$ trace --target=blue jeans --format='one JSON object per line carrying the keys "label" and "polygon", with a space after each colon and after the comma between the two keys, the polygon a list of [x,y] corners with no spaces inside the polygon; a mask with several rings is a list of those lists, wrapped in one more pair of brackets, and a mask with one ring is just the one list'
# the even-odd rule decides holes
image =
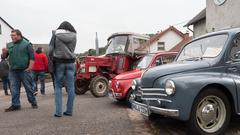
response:
{"label": "blue jeans", "polygon": [[20,93],[21,83],[22,83],[25,89],[27,95],[28,101],[32,104],[37,104],[37,103],[36,99],[34,95],[35,90],[34,89],[34,85],[33,76],[31,72],[27,72],[22,70],[11,70],[9,74],[10,84],[11,84],[12,100],[12,105],[15,106],[20,106]]}
{"label": "blue jeans", "polygon": [[38,80],[40,80],[41,87],[40,90],[42,94],[45,94],[45,71],[33,71],[34,79],[35,83],[34,87],[35,85],[35,91],[38,91],[38,86],[37,83],[38,85]]}
{"label": "blue jeans", "polygon": [[[5,94],[8,95],[8,89],[10,89],[10,84],[9,77],[8,76],[4,76],[3,78],[2,76],[3,87]],[[10,91],[11,93],[11,90]]]}
{"label": "blue jeans", "polygon": [[74,82],[75,65],[72,63],[56,63],[55,66],[55,71],[54,75],[55,81],[55,104],[56,110],[55,114],[61,116],[62,114],[62,83],[65,78],[66,85],[68,92],[67,91],[68,97],[67,104],[66,113],[71,114],[73,113],[73,107],[75,95]]}

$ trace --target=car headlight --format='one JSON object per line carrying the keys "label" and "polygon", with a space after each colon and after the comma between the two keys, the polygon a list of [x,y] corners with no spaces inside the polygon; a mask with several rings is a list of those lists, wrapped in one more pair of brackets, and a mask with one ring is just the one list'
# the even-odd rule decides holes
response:
{"label": "car headlight", "polygon": [[174,82],[171,80],[167,80],[165,84],[165,91],[167,94],[168,95],[174,95],[176,91]]}
{"label": "car headlight", "polygon": [[137,85],[137,84],[136,80],[133,80],[132,83],[132,87],[131,85],[132,90],[135,90]]}
{"label": "car headlight", "polygon": [[115,86],[117,89],[119,88],[120,84],[118,81],[116,81]]}

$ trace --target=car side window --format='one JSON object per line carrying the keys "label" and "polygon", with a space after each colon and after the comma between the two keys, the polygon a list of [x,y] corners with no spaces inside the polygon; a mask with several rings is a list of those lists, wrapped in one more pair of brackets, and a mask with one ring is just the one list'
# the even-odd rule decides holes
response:
{"label": "car side window", "polygon": [[235,38],[233,40],[232,45],[233,43],[230,53],[230,59],[233,60],[239,60],[240,62],[240,35],[238,34],[239,35]]}
{"label": "car side window", "polygon": [[175,58],[175,56],[161,56],[157,58],[154,65],[157,66],[165,64],[168,64],[173,62]]}

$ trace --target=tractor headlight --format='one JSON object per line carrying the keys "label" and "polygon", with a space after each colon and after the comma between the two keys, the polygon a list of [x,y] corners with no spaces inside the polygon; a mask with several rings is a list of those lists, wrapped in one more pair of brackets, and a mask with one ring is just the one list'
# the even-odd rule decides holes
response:
{"label": "tractor headlight", "polygon": [[85,73],[86,72],[85,68],[81,68],[80,71],[80,73]]}
{"label": "tractor headlight", "polygon": [[131,85],[132,90],[135,90],[137,86],[137,81],[135,80],[132,81],[132,87]]}
{"label": "tractor headlight", "polygon": [[176,91],[174,82],[171,80],[167,80],[165,84],[165,91],[167,94],[168,95],[174,95]]}
{"label": "tractor headlight", "polygon": [[95,66],[90,66],[88,70],[89,70],[90,73],[95,73],[97,71],[97,67]]}

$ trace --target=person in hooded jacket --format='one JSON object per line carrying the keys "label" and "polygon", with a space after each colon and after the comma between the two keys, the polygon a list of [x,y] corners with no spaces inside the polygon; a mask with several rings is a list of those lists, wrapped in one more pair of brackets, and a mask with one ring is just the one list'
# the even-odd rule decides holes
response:
{"label": "person in hooded jacket", "polygon": [[75,59],[75,55],[74,53],[76,45],[77,40],[76,35],[76,31],[72,25],[69,22],[65,21],[58,27],[57,31],[53,31],[53,35],[50,42],[49,47],[49,63],[54,63],[50,65],[54,65],[51,70],[53,70],[55,86],[54,90],[55,96],[55,112],[54,116],[57,117],[62,117],[62,83],[65,79],[66,83],[66,86],[68,90],[68,96],[66,110],[63,114],[64,115],[68,116],[72,116],[73,112],[74,99],[75,95],[74,85],[74,81],[75,65],[74,66]]}
{"label": "person in hooded jacket", "polygon": [[44,52],[43,53],[43,48],[39,47],[38,47],[34,54],[35,58],[35,61],[33,67],[33,72],[35,84],[35,91],[36,91],[35,95],[37,94],[38,88],[38,80],[40,80],[41,87],[40,90],[42,95],[45,95],[45,73],[48,69],[48,59]]}

